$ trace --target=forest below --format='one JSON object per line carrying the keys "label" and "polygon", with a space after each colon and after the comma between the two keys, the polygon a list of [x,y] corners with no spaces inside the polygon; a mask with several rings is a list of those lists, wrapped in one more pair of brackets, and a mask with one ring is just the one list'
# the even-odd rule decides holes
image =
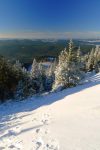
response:
{"label": "forest below", "polygon": [[[0,42],[0,55],[1,55],[13,61],[18,60],[22,63],[28,64],[32,63],[33,59],[36,58],[38,60],[44,60],[48,58],[48,57],[52,57],[57,58],[59,54],[62,50],[63,49],[68,45],[68,39],[67,41],[65,40],[34,40],[22,39],[20,40],[16,39],[10,40],[12,39],[6,40],[1,39]],[[92,48],[95,47],[95,44],[88,43],[87,41],[75,40],[73,40],[76,47],[75,49],[80,46],[83,54],[86,54],[91,51]]]}

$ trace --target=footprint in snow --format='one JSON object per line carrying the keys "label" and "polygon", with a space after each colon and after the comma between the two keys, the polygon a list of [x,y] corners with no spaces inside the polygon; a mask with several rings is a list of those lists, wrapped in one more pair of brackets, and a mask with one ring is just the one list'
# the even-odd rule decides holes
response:
{"label": "footprint in snow", "polygon": [[48,134],[50,131],[47,129],[42,129],[38,128],[38,130],[37,128],[35,132],[38,134],[45,135],[43,134]]}
{"label": "footprint in snow", "polygon": [[40,132],[40,128],[38,129],[36,129],[36,133],[39,133]]}
{"label": "footprint in snow", "polygon": [[44,144],[44,142],[41,137],[39,138],[35,141],[33,141],[34,143],[34,150],[43,150]]}
{"label": "footprint in snow", "polygon": [[44,119],[41,121],[44,125],[48,125],[49,124],[49,120],[48,119]]}
{"label": "footprint in snow", "polygon": [[48,150],[59,150],[59,145],[57,141],[58,140],[52,139],[51,140],[50,139],[46,145],[47,149]]}
{"label": "footprint in snow", "polygon": [[4,150],[6,148],[1,146],[0,149],[0,150]]}
{"label": "footprint in snow", "polygon": [[11,149],[15,148],[15,145],[10,145],[9,148]]}
{"label": "footprint in snow", "polygon": [[21,150],[22,148],[22,146],[19,141],[18,143],[12,144],[8,147],[11,149]]}
{"label": "footprint in snow", "polygon": [[45,131],[45,134],[51,133],[50,132],[47,128]]}
{"label": "footprint in snow", "polygon": [[33,121],[31,122],[36,121],[37,121],[37,118],[35,118],[31,120]]}
{"label": "footprint in snow", "polygon": [[49,140],[46,145],[46,142],[45,144],[42,138],[38,138],[38,139],[33,141],[33,149],[31,150],[59,150],[59,145],[57,141],[58,140],[53,139]]}

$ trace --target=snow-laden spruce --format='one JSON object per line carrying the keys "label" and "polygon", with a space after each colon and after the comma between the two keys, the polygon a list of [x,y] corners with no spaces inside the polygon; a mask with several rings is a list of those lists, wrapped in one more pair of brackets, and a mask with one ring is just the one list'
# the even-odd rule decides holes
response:
{"label": "snow-laden spruce", "polygon": [[98,73],[100,70],[100,47],[98,46],[96,46],[95,50],[93,47],[92,49],[89,55],[88,54],[88,59],[86,65],[87,72],[88,71],[93,71],[94,70]]}
{"label": "snow-laden spruce", "polygon": [[59,60],[58,64],[56,68],[55,75],[55,82],[53,88],[53,89],[57,89],[59,87],[64,87],[62,88],[71,87],[77,85],[82,78],[83,76],[83,72],[81,70],[81,63],[80,48],[78,48],[78,49],[75,53],[74,46],[72,40],[70,40],[69,45],[69,47],[67,51],[66,47],[61,53],[59,56]]}

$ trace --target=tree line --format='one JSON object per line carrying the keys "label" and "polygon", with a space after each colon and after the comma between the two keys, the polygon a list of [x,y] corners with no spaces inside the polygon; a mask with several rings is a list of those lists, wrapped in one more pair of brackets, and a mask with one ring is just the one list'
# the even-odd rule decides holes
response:
{"label": "tree line", "polygon": [[21,100],[25,98],[39,93],[39,94],[48,91],[55,91],[71,87],[78,85],[83,78],[84,78],[86,73],[88,72],[92,72],[93,70],[97,73],[100,72],[100,48],[98,47],[92,49],[90,53],[83,55],[80,47],[76,48],[78,49],[76,50],[72,40],[71,39],[67,47],[63,50],[61,52],[58,58],[58,59],[51,63],[51,65],[47,67],[42,64],[42,62],[37,62],[36,59],[33,60],[32,67],[30,71],[26,70],[18,60],[15,64],[13,64],[8,60],[0,55],[0,101],[2,102],[9,99],[19,99]]}

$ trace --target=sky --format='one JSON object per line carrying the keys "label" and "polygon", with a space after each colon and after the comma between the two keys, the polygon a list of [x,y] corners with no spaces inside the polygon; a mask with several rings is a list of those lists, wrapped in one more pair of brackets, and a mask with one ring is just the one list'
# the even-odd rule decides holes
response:
{"label": "sky", "polygon": [[48,38],[100,38],[100,0],[0,0],[0,38],[29,38],[33,39]]}

